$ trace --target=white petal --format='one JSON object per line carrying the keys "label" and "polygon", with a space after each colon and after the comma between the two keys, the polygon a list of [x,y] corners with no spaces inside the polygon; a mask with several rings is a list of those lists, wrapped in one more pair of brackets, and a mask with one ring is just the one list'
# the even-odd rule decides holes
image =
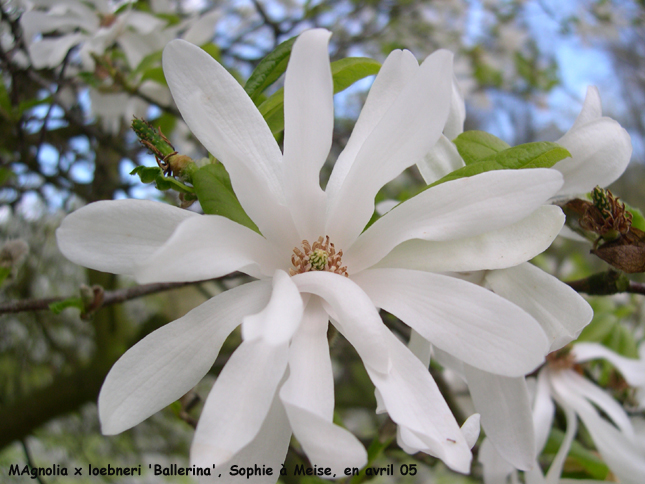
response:
{"label": "white petal", "polygon": [[470,416],[464,423],[461,428],[463,434],[466,439],[468,446],[471,448],[476,444],[480,433],[480,422],[481,418],[480,414],[477,413]]}
{"label": "white petal", "polygon": [[144,261],[169,239],[173,232],[180,223],[190,218],[198,217],[198,214],[162,203],[143,200],[116,200],[114,201],[101,201],[90,204],[72,213],[65,218],[56,232],[58,245],[63,255],[73,262],[100,271],[121,274],[132,274],[138,261]]}
{"label": "white petal", "polygon": [[198,45],[202,45],[212,40],[215,34],[215,26],[222,16],[222,11],[215,9],[204,14],[184,33],[182,37],[185,41]]}
{"label": "white petal", "polygon": [[534,429],[528,391],[524,377],[509,378],[481,371],[469,365],[464,365],[465,374],[468,383],[468,387],[476,409],[481,414],[481,423],[487,437],[500,455],[518,469],[525,470],[532,468],[536,455]]}
{"label": "white petal", "polygon": [[202,215],[197,217],[192,217],[179,225],[169,239],[149,257],[137,265],[134,272],[137,281],[141,283],[156,282],[192,281],[220,277],[236,270],[243,270],[257,277],[258,274],[271,275],[276,269],[276,256],[266,239],[250,229],[221,216],[211,215]]}
{"label": "white petal", "polygon": [[189,312],[183,317],[156,330],[127,351],[112,368],[101,389],[98,406],[103,433],[107,435],[119,433],[137,424],[182,396],[198,383],[211,367],[225,339],[234,328],[240,324],[243,316],[264,306],[269,298],[270,288],[268,283],[259,281],[247,284],[218,295]]}
{"label": "white petal", "polygon": [[388,56],[381,67],[369,91],[367,98],[349,139],[345,147],[339,156],[335,164],[326,188],[326,194],[330,200],[335,198],[355,160],[357,155],[365,141],[384,116],[406,85],[413,77],[419,68],[419,64],[412,53],[406,50],[394,50]]}
{"label": "white petal", "polygon": [[546,336],[536,321],[521,309],[482,287],[445,275],[401,269],[371,269],[352,277],[369,296],[375,305],[393,314],[410,326],[435,346],[480,369],[505,376],[521,376],[531,371],[543,361],[548,349]]}
{"label": "white petal", "polygon": [[548,370],[544,368],[538,374],[535,397],[533,407],[533,425],[535,430],[536,446],[536,453],[540,454],[548,439],[555,413],[555,405],[551,396],[548,374]]}
{"label": "white petal", "polygon": [[303,316],[301,325],[298,331],[294,336],[289,351],[289,377],[280,390],[281,398],[310,411],[329,421],[333,419],[334,403],[334,387],[332,369],[327,338],[328,321],[329,317],[323,308],[320,299],[313,296],[309,301]]}
{"label": "white petal", "polygon": [[450,140],[452,140],[462,133],[466,114],[464,98],[455,75],[453,74],[450,110],[444,130],[444,135]]}
{"label": "white petal", "polygon": [[233,188],[241,204],[266,238],[286,243],[289,248],[298,237],[284,200],[280,176],[282,154],[262,116],[238,82],[218,63],[212,57],[196,46],[181,40],[176,40],[169,43],[164,50],[163,59],[164,72],[174,99],[185,121],[193,133],[212,154],[224,164],[230,175]]}
{"label": "white petal", "polygon": [[242,327],[242,336],[245,341],[252,341],[256,339],[261,339],[269,345],[278,345],[288,343],[301,321],[303,313],[303,301],[298,289],[285,272],[278,269],[273,278],[273,290],[271,298],[268,304],[261,312],[244,317]]}
{"label": "white petal", "polygon": [[632,146],[629,134],[615,120],[605,117],[596,119],[568,132],[561,138],[557,142],[569,150],[572,156],[557,163],[553,168],[560,171],[564,175],[565,183],[557,195],[572,195],[591,191],[596,185],[607,186],[618,178],[624,171],[631,158]]}
{"label": "white petal", "polygon": [[591,320],[593,316],[593,310],[583,298],[566,284],[529,263],[525,263],[515,267],[489,272],[485,279],[485,285],[496,293],[522,308],[530,314],[539,322],[549,338],[550,352],[559,349],[568,343],[576,339],[582,330]]}
{"label": "white petal", "polygon": [[388,347],[392,355],[392,367],[389,373],[385,374],[373,371],[370,367],[366,368],[371,379],[381,394],[388,412],[393,421],[414,433],[415,437],[425,445],[421,450],[439,458],[452,469],[464,473],[469,473],[471,456],[467,441],[458,426],[444,399],[427,369],[397,338],[388,331],[387,336]]}
{"label": "white petal", "polygon": [[[561,475],[563,466],[576,433],[577,429],[577,419],[575,413],[568,404],[563,405],[566,419],[566,430],[564,438],[558,451],[552,463],[546,476],[546,484],[557,484]],[[536,468],[534,472],[539,471]]]}
{"label": "white petal", "polygon": [[306,239],[316,239],[324,230],[325,195],[320,187],[319,172],[329,153],[331,146],[334,120],[333,107],[333,85],[328,53],[328,44],[331,33],[324,29],[312,29],[302,33],[294,44],[285,76],[284,99],[284,159],[283,163],[286,198],[301,238]]}
{"label": "white petal", "polygon": [[378,262],[397,245],[407,240],[416,238],[426,240],[443,241],[475,236],[487,232],[496,230],[519,221],[533,212],[558,190],[562,182],[560,174],[552,169],[526,169],[493,171],[440,184],[425,191],[393,209],[368,228],[349,249],[336,245],[345,251],[344,261],[350,273],[355,273]]}
{"label": "white petal", "polygon": [[161,29],[166,25],[166,21],[144,12],[131,9],[123,16],[124,24],[142,34],[148,34],[154,31]]}
{"label": "white petal", "polygon": [[413,329],[411,329],[410,339],[408,343],[408,347],[413,354],[423,363],[426,368],[429,367],[431,358],[432,348],[430,342],[426,339],[421,336],[418,332]]}
{"label": "white petal", "polygon": [[574,345],[573,352],[576,362],[582,362],[602,358],[607,360],[619,370],[627,382],[632,386],[645,386],[645,360],[628,358],[622,356],[610,350],[604,346],[596,343],[581,342]]}
{"label": "white petal", "polygon": [[427,184],[433,183],[448,174],[466,165],[465,164],[456,147],[446,136],[442,135],[437,142],[417,165],[422,176]]}
{"label": "white petal", "polygon": [[404,268],[436,272],[468,272],[482,270],[501,269],[514,266],[531,259],[546,250],[557,235],[564,222],[564,215],[559,207],[551,205],[543,205],[525,218],[511,225],[472,237],[446,241],[431,241],[412,239],[398,245],[374,267]]}
{"label": "white petal", "polygon": [[358,285],[348,278],[333,273],[322,271],[313,271],[296,275],[292,279],[300,291],[315,294],[325,300],[332,308],[343,330],[344,335],[359,353],[365,365],[379,372],[387,372],[390,367],[389,351],[384,337],[389,334],[371,300]]}
{"label": "white petal", "polygon": [[588,123],[601,117],[602,117],[602,106],[599,91],[596,86],[588,86],[584,102],[582,108],[573,125],[572,126],[571,130],[577,129]]}
{"label": "white petal", "polygon": [[[199,477],[199,484],[239,484],[241,480],[249,484],[273,484],[277,481],[289,447],[291,432],[288,420],[284,409],[276,393],[271,407],[258,433],[252,441],[239,451],[226,464],[211,471],[211,477]],[[269,475],[261,473],[264,468],[271,468],[273,472]],[[232,466],[237,466],[237,475],[231,475]],[[249,477],[248,467],[253,469],[253,476]],[[255,464],[261,469],[260,473],[256,473]],[[244,475],[239,474],[243,468]]]}
{"label": "white petal", "polygon": [[227,462],[256,437],[269,411],[278,385],[282,379],[287,365],[287,345],[278,346],[268,345],[261,341],[243,342],[231,356],[218,378],[205,403],[195,434],[191,450],[191,463],[201,467],[210,467],[214,464],[218,466]]}
{"label": "white petal", "polygon": [[87,39],[87,36],[79,33],[74,33],[55,38],[45,38],[34,43],[29,46],[29,53],[33,66],[37,69],[57,67],[63,60],[71,48]]}
{"label": "white petal", "polygon": [[513,466],[500,456],[491,443],[489,439],[485,439],[482,444],[479,450],[479,461],[483,467],[483,476],[485,484],[508,484],[507,478],[514,470]]}
{"label": "white petal", "polygon": [[406,168],[419,161],[437,141],[447,118],[450,101],[452,66],[452,54],[441,49],[428,57],[420,67],[365,140],[339,190],[337,196],[329,200],[326,232],[339,248],[348,247],[359,235],[374,211],[374,197],[383,185],[396,177]]}

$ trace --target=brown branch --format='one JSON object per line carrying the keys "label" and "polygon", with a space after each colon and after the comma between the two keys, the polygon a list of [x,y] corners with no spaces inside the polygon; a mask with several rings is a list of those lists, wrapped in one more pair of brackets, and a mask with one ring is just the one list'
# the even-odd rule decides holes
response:
{"label": "brown branch", "polygon": [[[124,302],[129,300],[156,293],[178,288],[194,284],[199,284],[208,281],[193,281],[191,282],[156,283],[108,291],[104,293],[102,306],[107,306]],[[11,301],[0,305],[0,314],[24,312],[29,311],[49,310],[50,304],[68,299],[75,296],[69,297],[62,297],[39,299],[31,299],[15,301]]]}
{"label": "brown branch", "polygon": [[629,280],[623,272],[612,270],[595,274],[580,280],[565,282],[575,290],[590,295],[609,295],[623,293],[645,294],[645,284]]}

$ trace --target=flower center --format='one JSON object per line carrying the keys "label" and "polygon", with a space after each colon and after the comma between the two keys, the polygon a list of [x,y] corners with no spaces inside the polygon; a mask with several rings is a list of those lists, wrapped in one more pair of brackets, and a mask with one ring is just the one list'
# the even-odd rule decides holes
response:
{"label": "flower center", "polygon": [[306,240],[302,240],[302,250],[297,247],[293,249],[293,253],[291,259],[293,266],[289,272],[291,276],[311,271],[326,271],[331,272],[348,277],[347,266],[341,266],[342,262],[341,260],[343,253],[341,249],[337,254],[335,249],[334,244],[329,242],[329,236],[321,236],[312,245]]}
{"label": "flower center", "polygon": [[550,367],[555,370],[561,370],[574,369],[577,365],[574,356],[571,352],[571,346],[568,345],[560,349],[550,353],[546,357],[546,361],[549,366]]}

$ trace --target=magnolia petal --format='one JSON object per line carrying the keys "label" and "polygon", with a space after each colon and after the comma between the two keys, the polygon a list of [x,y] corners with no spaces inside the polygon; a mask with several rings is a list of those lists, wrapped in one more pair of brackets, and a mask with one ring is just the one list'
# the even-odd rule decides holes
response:
{"label": "magnolia petal", "polygon": [[[279,472],[284,461],[289,447],[291,432],[289,422],[282,404],[276,394],[269,411],[258,433],[252,441],[239,451],[227,462],[222,466],[213,471],[211,476],[199,478],[199,484],[239,484],[241,479],[250,484],[275,484],[280,476]],[[235,474],[231,475],[231,468],[236,465],[238,470],[250,467],[254,468],[255,464],[261,469],[265,467],[273,470],[272,475],[262,474],[256,474],[252,476]]]}
{"label": "magnolia petal", "polygon": [[200,305],[181,318],[156,330],[128,350],[111,369],[101,389],[98,402],[102,431],[106,435],[117,434],[139,423],[187,393],[210,369],[226,337],[240,323],[243,316],[264,306],[269,298],[270,288],[268,283],[257,281],[229,290]]}
{"label": "magnolia petal", "polygon": [[216,381],[206,401],[196,430],[191,449],[191,462],[200,467],[220,466],[231,459],[257,436],[272,404],[277,387],[284,375],[287,365],[287,345],[273,346],[257,340],[250,342],[243,342],[231,356]]}
{"label": "magnolia petal", "polygon": [[369,295],[375,305],[395,315],[438,348],[479,369],[505,376],[520,376],[530,372],[543,361],[548,348],[546,336],[536,321],[521,309],[482,287],[445,275],[402,269],[372,269],[353,276],[354,281]]}
{"label": "magnolia petal", "polygon": [[[566,420],[566,430],[564,438],[560,447],[546,475],[546,484],[557,484],[561,475],[565,460],[577,431],[577,422],[576,415],[572,408],[569,405],[563,404]],[[536,472],[540,469],[535,469],[534,472]]]}
{"label": "magnolia petal", "polygon": [[543,368],[539,373],[537,379],[536,390],[533,407],[533,426],[535,430],[536,446],[536,453],[539,455],[546,444],[552,425],[555,412],[555,405],[551,396],[548,374],[548,368]]}
{"label": "magnolia petal", "polygon": [[415,454],[421,451],[426,445],[423,441],[416,436],[412,431],[405,427],[399,425],[397,428],[397,445],[403,450],[407,453],[411,455]]}
{"label": "magnolia petal", "polygon": [[332,422],[334,407],[334,386],[327,334],[329,316],[323,308],[320,299],[316,297],[312,297],[306,307],[299,330],[293,337],[289,350],[289,376],[279,393],[283,401],[296,405],[325,420]]}
{"label": "magnolia petal", "polygon": [[373,267],[384,268],[402,268],[435,272],[468,272],[482,270],[502,269],[515,266],[533,258],[548,248],[557,235],[564,222],[564,215],[559,207],[551,205],[543,205],[525,218],[511,225],[472,237],[447,241],[431,241],[412,239],[398,245]]}
{"label": "magnolia petal", "polygon": [[582,330],[591,320],[593,316],[593,310],[584,298],[566,284],[528,262],[517,266],[487,273],[484,284],[496,293],[517,305],[529,313],[539,322],[549,338],[550,347],[549,352],[559,349],[568,343],[576,339]]}
{"label": "magnolia petal", "polygon": [[224,217],[213,215],[203,215],[189,218],[179,225],[169,239],[149,257],[136,265],[134,274],[139,283],[158,282],[192,281],[219,277],[234,271],[243,269],[255,276],[259,274],[270,275],[276,270],[275,261],[276,257],[266,239],[250,229]]}
{"label": "magnolia petal", "polygon": [[433,183],[448,174],[466,165],[465,164],[456,147],[445,135],[441,135],[438,141],[417,165],[418,168],[424,180],[428,184]]}
{"label": "magnolia petal", "polygon": [[233,188],[241,204],[264,236],[277,243],[282,242],[289,248],[298,238],[285,202],[281,177],[282,154],[262,116],[241,86],[225,69],[203,50],[183,40],[173,40],[164,48],[163,65],[165,76],[174,99],[186,123],[192,132],[212,154],[224,164],[230,175]]}
{"label": "magnolia petal", "polygon": [[256,339],[261,339],[268,344],[273,345],[287,344],[296,331],[302,319],[303,311],[303,301],[298,289],[285,272],[278,269],[273,278],[273,290],[271,298],[268,304],[261,312],[244,317],[242,327],[242,336],[245,341],[252,341]]}
{"label": "magnolia petal", "polygon": [[533,466],[536,454],[534,430],[529,396],[527,387],[524,377],[509,378],[485,372],[465,364],[464,369],[470,393],[476,409],[481,415],[481,423],[487,437],[500,455],[518,469],[527,470]]}
{"label": "magnolia petal", "polygon": [[582,108],[570,130],[574,130],[579,128],[590,122],[602,117],[602,106],[599,91],[596,86],[588,86],[584,102]]}
{"label": "magnolia petal", "polygon": [[60,251],[74,263],[100,271],[121,274],[133,274],[137,262],[147,259],[167,241],[180,223],[190,218],[198,217],[198,214],[162,203],[143,200],[116,200],[91,203],[67,216],[56,231],[56,237]]}
{"label": "magnolia petal", "polygon": [[591,121],[566,133],[557,143],[563,146],[571,153],[572,157],[562,160],[552,167],[563,174],[565,183],[557,195],[572,195],[591,191],[596,185],[607,186],[618,178],[624,171],[631,158],[632,150],[630,135],[619,123],[608,117],[602,117]]}
{"label": "magnolia petal", "polygon": [[448,113],[450,102],[452,63],[452,53],[440,49],[426,59],[364,141],[336,196],[329,200],[326,232],[339,248],[348,247],[359,235],[372,215],[374,208],[374,198],[381,187],[397,176],[405,169],[420,160],[436,142],[442,132]]}
{"label": "magnolia petal", "polygon": [[392,366],[389,372],[385,374],[377,372],[366,366],[369,375],[382,396],[384,405],[393,421],[413,432],[416,439],[424,444],[421,450],[439,458],[452,469],[467,474],[470,469],[471,454],[468,444],[438,388],[427,369],[394,335],[387,330],[384,334],[392,357]]}
{"label": "magnolia petal", "polygon": [[312,29],[302,33],[294,43],[285,76],[284,99],[284,184],[287,202],[302,239],[315,239],[324,231],[325,195],[320,186],[319,172],[327,157],[331,147],[334,121],[333,106],[333,85],[328,52],[328,44],[331,33],[324,29]]}
{"label": "magnolia petal", "polygon": [[405,86],[413,77],[419,68],[419,64],[413,54],[407,50],[394,50],[388,56],[381,67],[369,91],[367,98],[345,147],[335,163],[326,188],[327,199],[332,200],[336,197],[363,144],[373,130],[383,118],[390,107],[395,101]]}
{"label": "magnolia petal", "polygon": [[645,360],[628,358],[622,356],[610,350],[606,347],[597,343],[583,342],[574,344],[572,352],[577,363],[601,358],[607,360],[619,370],[625,379],[631,386],[640,387],[645,386]]}
{"label": "magnolia petal", "polygon": [[413,354],[423,363],[426,368],[428,368],[430,364],[432,349],[430,342],[426,339],[421,336],[418,332],[411,328],[409,343],[408,341],[408,347]]}
{"label": "magnolia petal", "polygon": [[344,261],[350,273],[355,273],[378,262],[396,246],[409,239],[443,241],[476,236],[483,233],[497,230],[520,221],[546,202],[558,189],[562,182],[561,176],[557,171],[549,169],[525,169],[491,171],[474,176],[455,180],[432,187],[393,209],[368,228],[349,249],[345,250]]}
{"label": "magnolia petal", "polygon": [[71,48],[88,39],[86,35],[79,33],[74,33],[55,38],[45,38],[34,43],[29,46],[29,54],[33,67],[37,69],[48,68],[53,68],[61,64],[63,60]]}
{"label": "magnolia petal", "polygon": [[465,101],[456,77],[453,73],[451,99],[451,103],[448,118],[443,131],[445,136],[448,140],[452,140],[464,131],[464,125],[466,114]]}
{"label": "magnolia petal", "polygon": [[358,285],[350,279],[340,275],[323,271],[314,271],[296,275],[292,279],[301,292],[312,293],[324,299],[331,307],[343,330],[344,334],[349,341],[357,350],[366,366],[378,372],[386,373],[390,367],[389,349],[385,337],[390,333],[385,327],[372,301]]}
{"label": "magnolia petal", "polygon": [[479,450],[479,461],[483,467],[483,475],[485,484],[507,484],[508,482],[507,477],[515,471],[514,467],[505,460],[497,451],[488,438],[485,438]]}
{"label": "magnolia petal", "polygon": [[471,449],[475,445],[478,439],[480,432],[480,424],[481,418],[480,414],[476,413],[467,418],[461,428],[463,434],[466,439],[468,445]]}

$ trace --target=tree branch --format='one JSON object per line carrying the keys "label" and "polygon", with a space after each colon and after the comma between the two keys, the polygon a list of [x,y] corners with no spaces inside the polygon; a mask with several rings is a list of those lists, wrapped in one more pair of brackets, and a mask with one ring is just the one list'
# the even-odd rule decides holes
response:
{"label": "tree branch", "polygon": [[582,279],[566,282],[571,287],[575,290],[590,295],[609,295],[621,293],[632,293],[645,295],[645,284],[633,281],[628,278],[625,273],[613,270],[609,270],[606,272],[598,273]]}

